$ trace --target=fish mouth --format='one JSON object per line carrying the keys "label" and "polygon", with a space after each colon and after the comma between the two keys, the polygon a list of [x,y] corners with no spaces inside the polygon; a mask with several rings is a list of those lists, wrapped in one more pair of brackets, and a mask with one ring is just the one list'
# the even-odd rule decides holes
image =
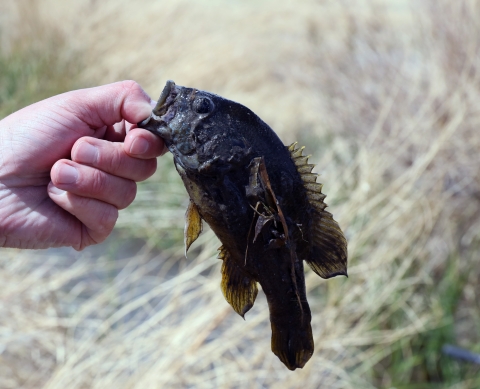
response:
{"label": "fish mouth", "polygon": [[196,91],[195,89],[190,92],[190,89],[177,86],[173,81],[169,80],[166,84],[161,93],[157,103],[149,117],[137,124],[137,127],[147,130],[160,137],[164,140],[165,144],[174,156],[175,161],[186,169],[196,169],[199,165],[195,147],[191,143],[191,139],[184,136],[185,128],[177,122],[172,123],[177,113],[181,108],[178,102],[181,98],[182,94],[188,93],[187,100],[191,101],[195,95]]}
{"label": "fish mouth", "polygon": [[165,139],[171,131],[168,125],[175,115],[175,108],[173,104],[179,94],[179,88],[177,88],[175,82],[171,80],[168,80],[150,116],[141,122],[137,123],[137,127],[147,130]]}
{"label": "fish mouth", "polygon": [[169,106],[173,103],[177,95],[176,90],[176,85],[174,81],[168,80],[165,86],[162,91],[157,104],[153,110],[152,113],[159,117],[164,115],[167,111]]}

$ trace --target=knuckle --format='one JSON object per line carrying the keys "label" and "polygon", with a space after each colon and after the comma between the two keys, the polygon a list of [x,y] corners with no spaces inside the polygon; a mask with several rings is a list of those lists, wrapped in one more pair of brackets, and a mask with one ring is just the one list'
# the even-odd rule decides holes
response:
{"label": "knuckle", "polygon": [[124,80],[126,81],[122,81],[122,86],[126,91],[131,92],[135,91],[136,90],[141,90],[143,93],[143,90],[140,85],[136,81],[132,80]]}
{"label": "knuckle", "polygon": [[141,173],[137,181],[143,181],[147,179],[153,175],[156,171],[157,167],[157,161],[156,157],[148,160],[144,160],[143,167],[141,170]]}
{"label": "knuckle", "polygon": [[150,97],[148,95],[144,90],[139,83],[133,80],[126,80],[121,82],[121,84],[124,89],[127,93],[129,95],[139,95],[143,96],[146,100],[150,101]]}
{"label": "knuckle", "polygon": [[93,193],[93,194],[97,195],[102,194],[107,190],[107,178],[105,173],[97,169],[94,169],[92,174],[91,181],[91,189]]}
{"label": "knuckle", "polygon": [[101,235],[106,237],[112,231],[115,224],[118,218],[118,209],[111,205],[107,205],[102,207],[99,211],[97,218],[98,223],[96,228],[96,232],[100,233]]}
{"label": "knuckle", "polygon": [[123,170],[124,166],[124,160],[118,149],[115,147],[105,160],[104,164],[106,165],[107,171],[114,173]]}
{"label": "knuckle", "polygon": [[125,184],[125,193],[123,198],[119,207],[119,209],[123,209],[130,205],[134,200],[136,196],[137,189],[137,185],[134,181],[126,180],[129,182]]}

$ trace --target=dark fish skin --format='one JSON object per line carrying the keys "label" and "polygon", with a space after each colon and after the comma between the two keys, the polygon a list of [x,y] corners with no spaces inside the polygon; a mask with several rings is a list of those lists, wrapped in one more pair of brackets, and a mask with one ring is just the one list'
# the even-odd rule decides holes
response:
{"label": "dark fish skin", "polygon": [[345,239],[338,225],[325,210],[324,197],[307,160],[295,146],[285,147],[273,130],[249,109],[237,103],[207,92],[179,86],[169,81],[150,117],[137,125],[162,137],[174,157],[175,164],[192,201],[187,211],[186,243],[187,249],[200,233],[202,219],[208,223],[222,243],[219,257],[223,260],[222,275],[222,289],[228,302],[242,317],[253,305],[257,292],[257,282],[261,284],[268,301],[272,331],[272,350],[290,370],[301,369],[313,354],[314,346],[310,322],[311,314],[306,296],[303,260],[307,261],[315,272],[325,278],[346,274],[347,251]]}

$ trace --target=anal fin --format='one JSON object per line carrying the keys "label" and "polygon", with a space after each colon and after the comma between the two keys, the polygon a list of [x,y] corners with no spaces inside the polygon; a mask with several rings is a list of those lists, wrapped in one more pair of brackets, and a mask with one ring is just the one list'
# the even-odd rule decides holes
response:
{"label": "anal fin", "polygon": [[191,199],[185,215],[184,244],[185,242],[185,257],[187,254],[187,252],[192,243],[197,239],[200,234],[202,230],[202,219],[197,207]]}
{"label": "anal fin", "polygon": [[219,258],[223,260],[222,269],[222,277],[221,288],[225,298],[227,301],[238,314],[244,318],[244,316],[253,306],[258,293],[257,282],[244,272],[234,261],[226,249],[222,246],[220,249]]}

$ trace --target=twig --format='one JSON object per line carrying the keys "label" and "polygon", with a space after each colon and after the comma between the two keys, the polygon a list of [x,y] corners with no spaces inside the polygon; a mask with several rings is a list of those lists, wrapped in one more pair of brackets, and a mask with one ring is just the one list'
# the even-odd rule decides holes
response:
{"label": "twig", "polygon": [[461,360],[477,364],[480,364],[480,354],[474,353],[462,348],[451,345],[444,345],[442,348],[442,352],[446,355],[447,355],[455,359]]}

